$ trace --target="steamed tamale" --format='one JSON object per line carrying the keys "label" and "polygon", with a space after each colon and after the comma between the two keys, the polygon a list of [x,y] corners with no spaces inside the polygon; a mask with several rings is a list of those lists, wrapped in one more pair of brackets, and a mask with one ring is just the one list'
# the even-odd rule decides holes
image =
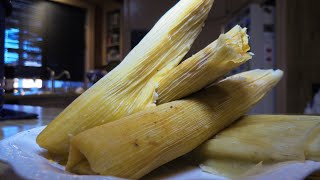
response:
{"label": "steamed tamale", "polygon": [[256,103],[280,80],[282,73],[280,70],[254,70],[232,76],[223,80],[212,86],[185,99],[175,101],[163,104],[156,107],[141,111],[113,122],[98,126],[78,134],[71,139],[71,145],[67,167],[69,171],[81,174],[93,174],[108,175],[126,178],[139,178],[161,165],[189,152],[216,133],[220,131],[249,110]]}
{"label": "steamed tamale", "polygon": [[196,155],[202,162],[202,168],[207,171],[224,174],[228,176],[239,176],[252,168],[260,167],[263,165],[269,166],[278,162],[293,161],[300,161],[309,160],[320,161],[320,116],[288,115],[252,115],[242,117],[242,118],[234,124],[218,134],[212,139],[206,142],[194,151]]}

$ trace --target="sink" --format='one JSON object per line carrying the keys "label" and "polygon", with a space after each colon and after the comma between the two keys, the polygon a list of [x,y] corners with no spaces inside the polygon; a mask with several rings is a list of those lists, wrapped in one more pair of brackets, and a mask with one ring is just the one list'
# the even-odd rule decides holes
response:
{"label": "sink", "polygon": [[39,91],[36,93],[34,94],[43,95],[58,94],[69,94],[73,92],[58,91],[53,92],[49,91]]}
{"label": "sink", "polygon": [[37,93],[35,93],[40,95],[45,94],[55,94],[53,92],[49,91],[40,91]]}

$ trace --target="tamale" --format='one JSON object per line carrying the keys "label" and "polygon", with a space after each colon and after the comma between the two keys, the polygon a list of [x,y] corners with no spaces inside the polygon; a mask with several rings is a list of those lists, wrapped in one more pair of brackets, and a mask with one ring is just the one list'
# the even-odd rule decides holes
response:
{"label": "tamale", "polygon": [[271,88],[275,86],[282,76],[282,71],[278,70],[253,70],[251,71],[237,74],[223,80],[212,86],[185,99],[175,101],[163,104],[153,108],[147,109],[106,124],[98,126],[80,133],[71,139],[70,151],[67,166],[67,170],[75,173],[84,174],[92,174],[109,175],[119,177],[136,179],[143,176],[157,167],[189,152],[206,140],[230,124],[235,120],[244,114],[266,94]]}
{"label": "tamale", "polygon": [[201,160],[203,169],[210,172],[221,173],[227,176],[238,176],[244,173],[251,168],[255,168],[256,164],[270,165],[281,162],[292,161],[300,161],[309,160],[320,161],[320,116],[288,115],[251,115],[243,117],[238,121],[223,131],[217,134],[214,138],[209,140],[195,150],[193,154]]}

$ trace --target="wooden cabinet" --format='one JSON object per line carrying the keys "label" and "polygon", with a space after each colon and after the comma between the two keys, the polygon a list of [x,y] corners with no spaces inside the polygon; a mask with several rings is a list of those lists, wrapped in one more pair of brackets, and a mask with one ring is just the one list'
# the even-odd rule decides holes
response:
{"label": "wooden cabinet", "polygon": [[123,57],[123,21],[124,15],[123,17],[124,2],[117,0],[110,0],[112,1],[107,1],[100,7],[96,7],[96,26],[95,34],[96,32],[95,38],[97,42],[95,48],[95,69],[105,69],[106,65],[110,64],[110,62],[118,62],[122,61]]}
{"label": "wooden cabinet", "polygon": [[121,33],[121,20],[122,16],[121,13],[121,9],[116,9],[116,10],[109,12],[107,12],[106,17],[107,15],[106,22],[105,42],[106,44],[106,63],[113,61],[121,61],[122,59],[122,47],[121,38],[122,40]]}

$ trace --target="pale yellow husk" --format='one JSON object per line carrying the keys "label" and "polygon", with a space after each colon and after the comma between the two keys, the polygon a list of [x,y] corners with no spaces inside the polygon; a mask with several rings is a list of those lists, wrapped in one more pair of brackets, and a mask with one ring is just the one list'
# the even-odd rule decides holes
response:
{"label": "pale yellow husk", "polygon": [[60,154],[67,154],[69,147],[69,138],[87,129],[115,120],[146,108],[155,106],[155,89],[158,85],[160,79],[169,71],[174,67],[178,65],[181,60],[188,51],[204,25],[204,22],[213,3],[213,0],[181,0],[163,16],[146,36],[126,57],[122,63],[79,97],[51,122],[41,133],[37,138],[37,144],[53,153]]}
{"label": "pale yellow husk", "polygon": [[266,94],[282,78],[282,71],[278,70],[254,70],[247,72],[235,75],[225,79],[210,87],[188,98],[167,103],[151,108],[103,125],[82,132],[72,138],[67,166],[67,170],[75,173],[84,174],[92,174],[109,175],[119,177],[136,179],[145,175],[157,167],[189,152],[230,124],[244,114]]}
{"label": "pale yellow husk", "polygon": [[197,91],[216,80],[230,71],[244,63],[253,57],[247,52],[251,49],[248,44],[248,36],[246,33],[246,28],[242,28],[237,25],[225,34],[223,34],[215,41],[196,54],[186,60],[176,67],[160,80],[159,84],[159,88],[157,88],[157,92],[159,95],[159,99],[157,100],[157,104],[168,102],[179,99]]}
{"label": "pale yellow husk", "polygon": [[217,173],[221,173],[227,176],[236,177],[244,173],[252,168],[256,170],[258,166],[261,169],[264,165],[269,166],[276,163],[290,161],[300,161],[309,160],[320,161],[320,116],[288,115],[252,115],[250,116],[245,116],[236,123],[218,134],[212,139],[208,141],[194,151],[194,155],[202,161],[202,168],[206,171]]}

